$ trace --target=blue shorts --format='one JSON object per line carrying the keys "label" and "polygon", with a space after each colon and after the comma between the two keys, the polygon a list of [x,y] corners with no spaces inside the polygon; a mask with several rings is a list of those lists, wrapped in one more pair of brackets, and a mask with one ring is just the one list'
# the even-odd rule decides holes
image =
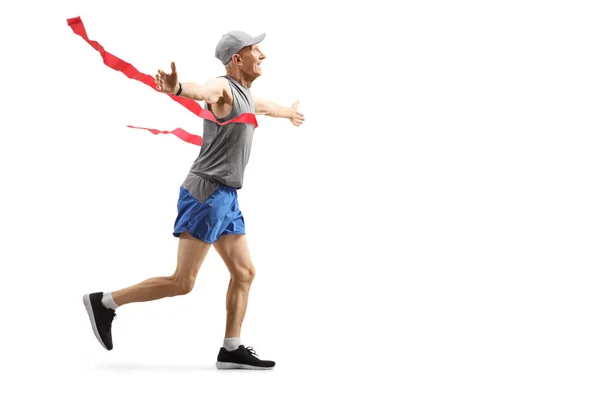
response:
{"label": "blue shorts", "polygon": [[175,222],[173,235],[178,238],[182,232],[188,231],[194,237],[210,244],[214,243],[222,234],[245,234],[245,227],[243,215],[239,209],[237,197],[237,189],[220,184],[213,194],[203,203],[192,196],[189,191],[182,187],[180,189],[180,194],[177,206],[178,214]]}

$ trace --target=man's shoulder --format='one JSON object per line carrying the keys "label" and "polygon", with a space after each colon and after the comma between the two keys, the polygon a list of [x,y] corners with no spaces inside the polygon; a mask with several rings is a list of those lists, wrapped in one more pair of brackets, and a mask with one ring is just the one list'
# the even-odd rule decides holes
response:
{"label": "man's shoulder", "polygon": [[218,85],[219,85],[225,88],[225,87],[229,87],[229,81],[226,76],[218,76],[213,78],[212,78],[207,81],[207,84]]}
{"label": "man's shoulder", "polygon": [[231,104],[231,100],[233,95],[229,80],[224,76],[219,76],[209,80],[206,84],[216,88],[222,89],[221,102],[228,103],[226,104]]}

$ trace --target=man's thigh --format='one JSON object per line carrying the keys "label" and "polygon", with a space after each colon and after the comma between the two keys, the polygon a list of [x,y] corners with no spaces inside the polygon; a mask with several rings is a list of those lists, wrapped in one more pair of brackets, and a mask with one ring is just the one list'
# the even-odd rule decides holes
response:
{"label": "man's thigh", "polygon": [[217,241],[213,245],[225,263],[230,272],[235,272],[232,270],[245,269],[253,269],[253,266],[247,241],[245,234],[227,234],[225,235],[221,235]]}

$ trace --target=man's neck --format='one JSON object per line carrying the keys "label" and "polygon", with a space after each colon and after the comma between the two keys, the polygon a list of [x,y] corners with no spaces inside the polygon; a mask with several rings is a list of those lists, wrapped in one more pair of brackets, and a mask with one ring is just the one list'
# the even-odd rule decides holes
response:
{"label": "man's neck", "polygon": [[251,87],[253,80],[249,79],[248,77],[243,75],[240,71],[234,71],[227,74],[232,77],[236,80],[243,86],[249,89]]}

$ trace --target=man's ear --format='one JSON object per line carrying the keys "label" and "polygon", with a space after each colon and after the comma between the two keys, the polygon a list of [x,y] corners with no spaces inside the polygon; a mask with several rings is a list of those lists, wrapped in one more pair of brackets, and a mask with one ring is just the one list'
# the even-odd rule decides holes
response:
{"label": "man's ear", "polygon": [[242,56],[238,54],[234,54],[232,57],[232,61],[237,64],[241,64],[242,60],[241,57]]}

